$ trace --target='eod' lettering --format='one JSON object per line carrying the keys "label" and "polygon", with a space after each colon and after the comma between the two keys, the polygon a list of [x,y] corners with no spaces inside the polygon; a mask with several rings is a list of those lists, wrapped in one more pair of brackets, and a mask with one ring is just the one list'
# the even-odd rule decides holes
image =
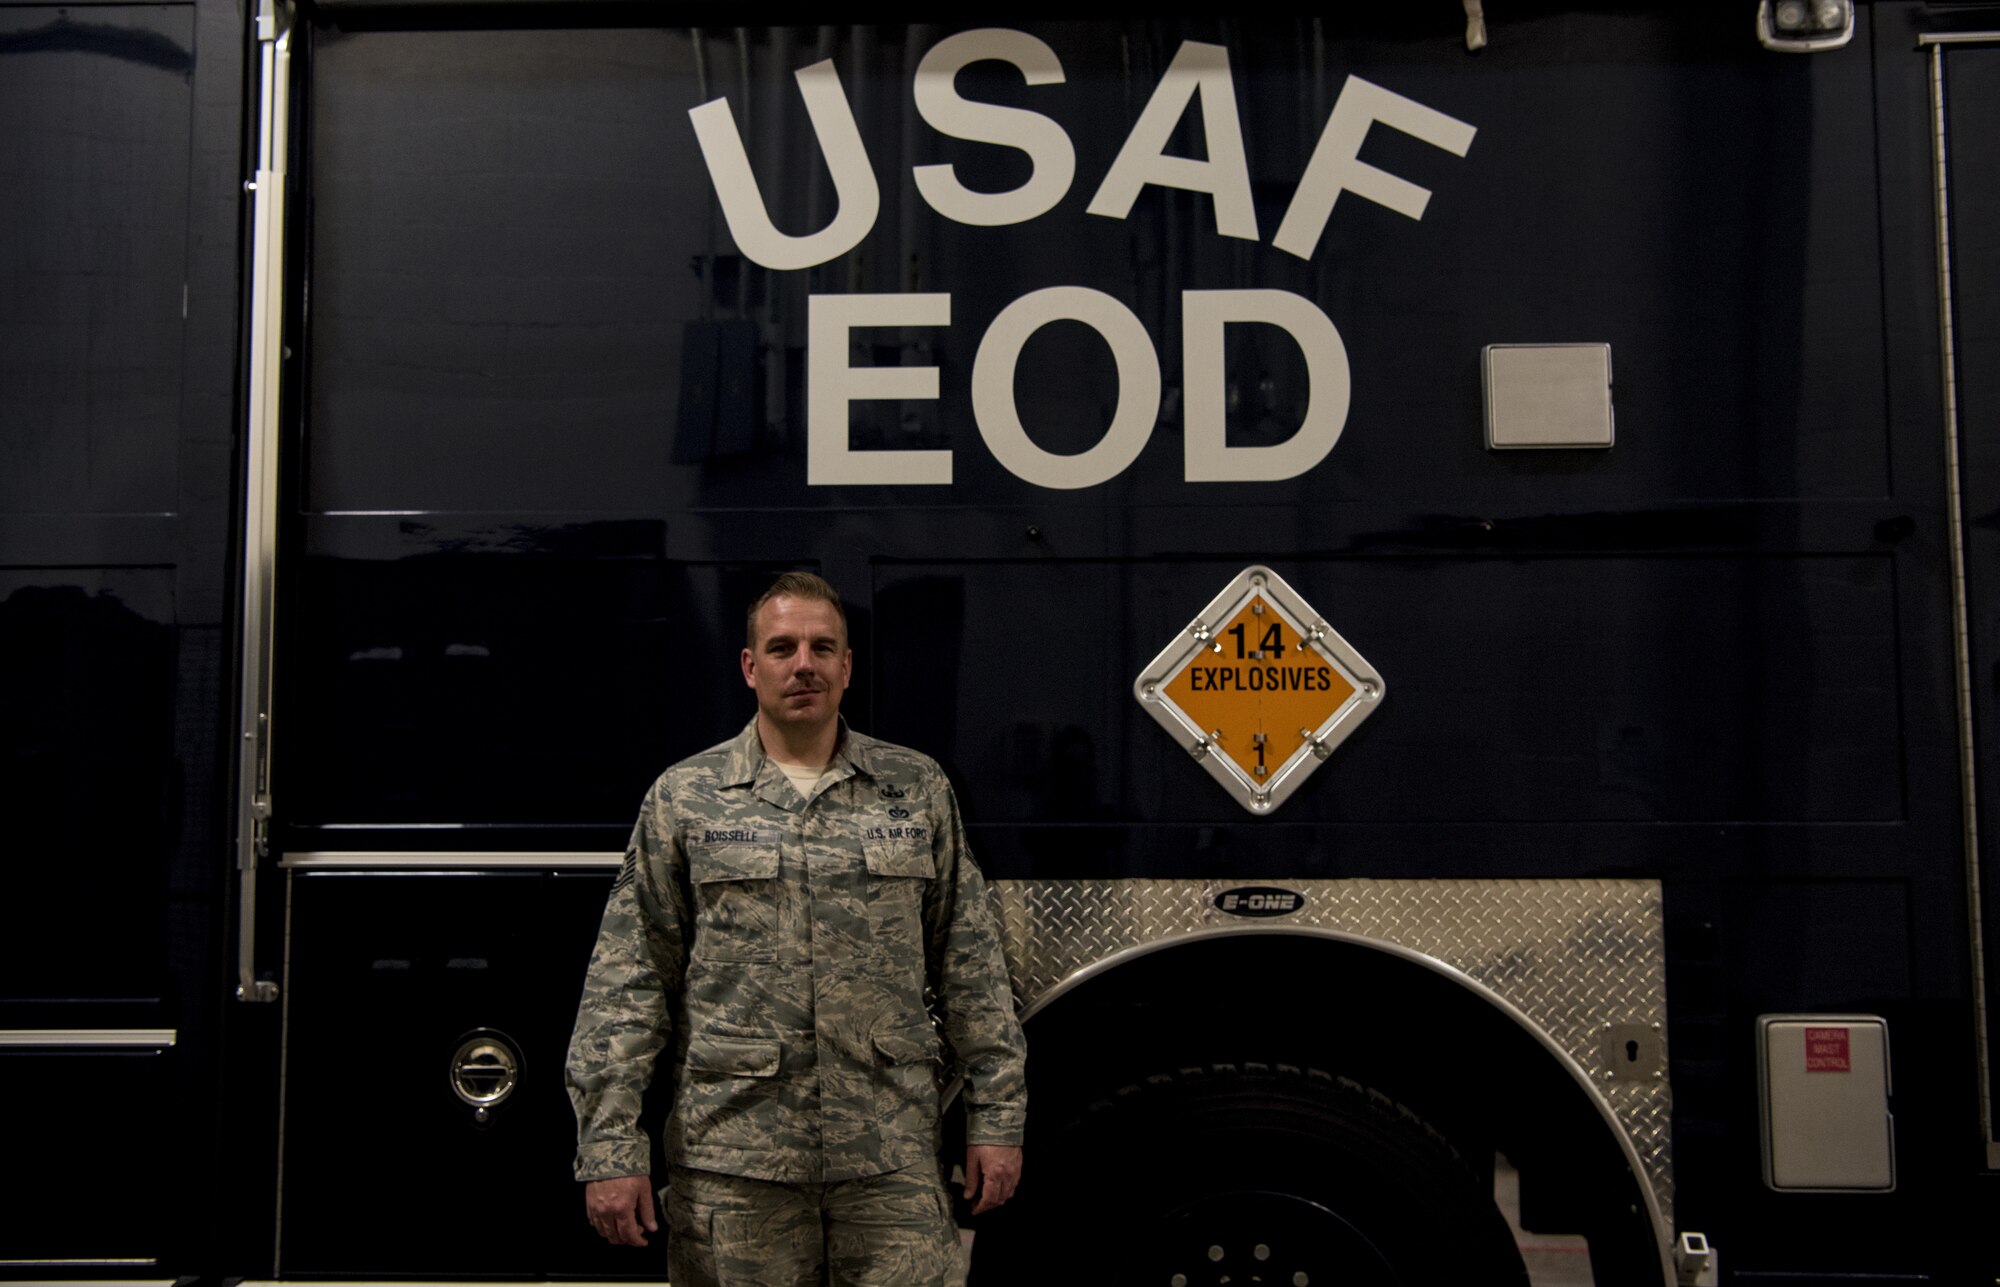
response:
{"label": "'eod' lettering", "polygon": [[[1161,367],[1153,340],[1132,308],[1101,291],[1057,285],[1023,294],[993,318],[976,351],[970,390],[975,422],[990,451],[1009,471],[1037,486],[1069,490],[1101,484],[1128,468],[1149,441],[1161,407]],[[1332,321],[1306,297],[1280,290],[1188,291],[1183,293],[1184,477],[1191,482],[1280,480],[1304,474],[1326,457],[1344,428],[1351,396],[1345,345]],[[1039,113],[962,98],[954,83],[961,68],[988,59],[1012,64],[1030,87],[1062,84],[1061,60],[1044,41],[1015,29],[986,28],[949,36],[929,50],[914,73],[912,95],[921,118],[942,135],[1017,149],[1030,160],[1030,177],[1016,189],[988,194],[963,187],[950,164],[912,167],[912,180],[927,206],[952,222],[987,227],[1023,223],[1051,211],[1075,179],[1075,149],[1061,123]],[[854,451],[849,440],[849,403],[861,400],[936,400],[940,395],[936,366],[851,367],[852,332],[873,327],[943,327],[953,324],[950,293],[810,295],[807,367],[807,482],[812,485],[950,484],[954,454],[948,449]],[[1124,221],[1148,184],[1208,195],[1219,235],[1253,242],[1260,238],[1227,47],[1184,40],[1098,186],[1086,213]],[[757,184],[729,103],[719,97],[688,113],[732,237],[745,257],[768,269],[790,272],[825,263],[857,247],[874,227],[881,201],[877,180],[833,61],[827,59],[794,73],[835,191],[837,209],[825,227],[799,236],[777,230]],[[1301,259],[1312,257],[1340,193],[1348,192],[1420,220],[1431,192],[1358,159],[1368,129],[1378,121],[1462,158],[1476,135],[1474,126],[1350,74],[1346,79],[1270,244]],[[1098,444],[1074,456],[1049,453],[1033,442],[1020,421],[1012,393],[1019,359],[1030,336],[1054,321],[1083,322],[1110,347],[1120,393]],[[1247,322],[1280,327],[1300,346],[1308,373],[1306,411],[1290,439],[1270,445],[1231,446],[1225,436],[1224,329]],[[1178,123],[1198,98],[1206,157],[1171,156],[1164,150]]]}

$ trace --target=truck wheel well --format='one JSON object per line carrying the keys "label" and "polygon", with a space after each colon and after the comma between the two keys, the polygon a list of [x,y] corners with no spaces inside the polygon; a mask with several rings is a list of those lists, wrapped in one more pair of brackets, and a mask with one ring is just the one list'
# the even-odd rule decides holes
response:
{"label": "truck wheel well", "polygon": [[1494,1151],[1505,1153],[1522,1173],[1523,1223],[1538,1231],[1586,1234],[1598,1281],[1660,1281],[1669,1271],[1665,1231],[1656,1228],[1651,1193],[1593,1093],[1580,1084],[1574,1066],[1535,1035],[1515,1012],[1464,976],[1353,936],[1293,929],[1190,936],[1101,966],[1030,1006],[1026,1017],[1033,1124],[1067,1121],[1094,1098],[1160,1069],[1250,1060],[1320,1068],[1378,1089],[1431,1121],[1469,1161],[1490,1167]]}
{"label": "truck wheel well", "polygon": [[[1391,1287],[1399,1283],[1449,1283],[1457,1287],[1526,1287],[1529,1281],[1514,1239],[1493,1200],[1491,1184],[1439,1133],[1406,1107],[1371,1089],[1316,1069],[1246,1063],[1169,1068],[1113,1090],[1064,1124],[1036,1162],[1039,1182],[982,1227],[972,1263],[974,1287],[1039,1280],[1052,1286],[1145,1287],[1171,1282],[1339,1282],[1345,1287]],[[1118,1173],[1107,1184],[1103,1165]]]}

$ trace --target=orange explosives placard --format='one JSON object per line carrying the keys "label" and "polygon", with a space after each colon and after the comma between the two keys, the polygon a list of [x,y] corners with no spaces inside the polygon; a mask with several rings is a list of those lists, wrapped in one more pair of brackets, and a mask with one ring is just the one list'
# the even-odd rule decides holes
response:
{"label": "orange explosives placard", "polygon": [[1326,659],[1306,645],[1259,592],[1214,637],[1207,654],[1194,658],[1165,688],[1166,695],[1202,729],[1209,730],[1213,749],[1228,756],[1261,784],[1304,746],[1327,718],[1348,701],[1356,688]]}
{"label": "orange explosives placard", "polygon": [[1241,571],[1135,681],[1135,694],[1151,716],[1251,812],[1266,812],[1278,806],[1374,708],[1384,694],[1381,678],[1282,578],[1268,568],[1254,566]]}

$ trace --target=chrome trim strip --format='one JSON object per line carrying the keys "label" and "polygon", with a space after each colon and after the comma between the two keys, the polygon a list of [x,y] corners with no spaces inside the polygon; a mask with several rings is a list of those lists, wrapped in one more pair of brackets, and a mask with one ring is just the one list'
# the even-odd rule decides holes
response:
{"label": "chrome trim strip", "polygon": [[378,852],[362,851],[319,851],[284,855],[279,866],[294,870],[455,870],[509,868],[616,868],[623,862],[623,852],[557,852],[517,851],[499,852],[419,851]]}
{"label": "chrome trim strip", "polygon": [[1146,955],[1223,936],[1276,935],[1320,938],[1380,951],[1448,979],[1488,1003],[1529,1034],[1551,1054],[1584,1092],[1618,1146],[1643,1195],[1659,1253],[1663,1287],[1676,1287],[1678,1276],[1672,1257],[1674,1240],[1645,1167],[1626,1130],[1587,1073],[1574,1058],[1517,1007],[1456,967],[1399,944],[1343,931],[1307,926],[1219,926],[1192,934],[1179,934],[1128,947],[1077,969],[1029,1003],[1019,1014],[1023,1024],[1051,1003],[1102,974]]}
{"label": "chrome trim strip", "polygon": [[[0,1030],[0,1047],[52,1049],[166,1049],[177,1045],[177,1030],[169,1028],[118,1028],[112,1029],[52,1028]],[[20,1262],[0,1261],[0,1263],[59,1263],[55,1262]],[[123,1261],[111,1262],[79,1262],[80,1263],[128,1263]]]}
{"label": "chrome trim strip", "polygon": [[[158,1258],[61,1258],[57,1259],[0,1259],[0,1267],[98,1267],[121,1266],[157,1266]],[[135,1280],[98,1280],[110,1283],[116,1283],[117,1287],[135,1287]],[[65,1287],[84,1287],[84,1283],[77,1280],[63,1279]],[[179,1280],[137,1280],[171,1283]]]}
{"label": "chrome trim strip", "polygon": [[1918,44],[1920,48],[1962,44],[1975,44],[2000,42],[2000,31],[1983,32],[1926,33],[1919,36]]}
{"label": "chrome trim strip", "polygon": [[283,364],[285,195],[290,103],[290,8],[281,0],[260,0],[255,28],[261,48],[259,157],[251,189],[254,193],[250,305],[248,417],[245,440],[242,650],[237,781],[238,963],[237,1000],[266,1003],[276,999],[276,986],[256,978],[256,915],[259,860],[267,854],[271,803],[270,780],[272,673],[274,643],[280,388]]}
{"label": "chrome trim strip", "polygon": [[1968,903],[1975,1051],[1979,1088],[1980,1120],[1988,1168],[2000,1168],[2000,1140],[1996,1140],[1988,1053],[1990,1032],[1986,981],[1970,646],[1959,419],[1957,400],[1948,145],[1945,108],[1944,45],[1969,41],[1931,41],[1930,89],[1932,116],[1944,445],[1947,467],[1955,665],[1962,788],[1962,838]]}

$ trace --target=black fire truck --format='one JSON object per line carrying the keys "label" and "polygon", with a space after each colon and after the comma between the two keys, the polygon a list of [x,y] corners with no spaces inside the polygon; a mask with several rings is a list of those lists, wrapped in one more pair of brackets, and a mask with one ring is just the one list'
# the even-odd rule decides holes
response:
{"label": "black fire truck", "polygon": [[[1405,3],[1264,16],[1211,7],[1154,17],[379,0],[0,4],[0,773],[7,855],[0,938],[0,1276],[91,1281],[659,1280],[663,1255],[602,1245],[582,1219],[561,1064],[590,942],[642,791],[668,763],[732,736],[754,708],[736,670],[744,605],[781,569],[816,569],[844,593],[856,654],[852,725],[935,755],[953,779],[993,893],[1032,1055],[1026,1187],[970,1230],[975,1283],[1523,1283],[1522,1240],[1571,1240],[1598,1284],[2000,1282],[1994,1024],[2000,833],[2000,5],[1783,0],[1702,5]],[[1518,1236],[1495,1205],[1496,1175],[1518,1178]]]}

